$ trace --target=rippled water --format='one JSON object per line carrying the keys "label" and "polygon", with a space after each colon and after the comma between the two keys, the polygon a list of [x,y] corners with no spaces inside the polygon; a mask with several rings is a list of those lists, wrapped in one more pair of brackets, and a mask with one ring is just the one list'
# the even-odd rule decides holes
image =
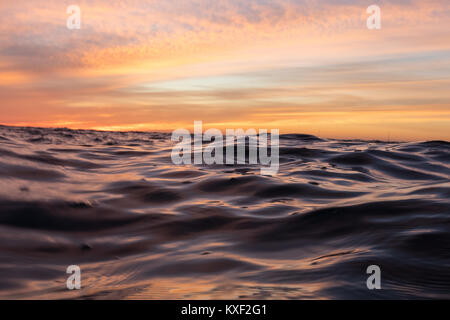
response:
{"label": "rippled water", "polygon": [[[258,166],[174,166],[170,158],[172,143],[168,134],[129,132],[102,132],[82,130],[0,127],[0,298],[94,298],[101,299],[124,298],[138,299],[257,298],[450,298],[450,142],[409,143],[326,140],[306,135],[285,135],[280,137],[280,169],[277,177],[260,176]],[[66,290],[66,268],[74,263],[82,269],[82,291]],[[366,288],[366,267],[379,264],[382,274],[382,290],[371,291]]]}

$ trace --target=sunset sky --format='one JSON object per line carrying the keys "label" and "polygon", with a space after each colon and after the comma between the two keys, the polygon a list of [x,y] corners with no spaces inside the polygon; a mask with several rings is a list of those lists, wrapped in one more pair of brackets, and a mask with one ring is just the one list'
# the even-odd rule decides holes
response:
{"label": "sunset sky", "polygon": [[[283,133],[308,133],[330,138],[361,138],[401,140],[450,140],[450,0],[164,0],[69,0],[15,0],[0,2],[0,124],[16,125],[125,130],[169,131],[179,127],[192,128],[194,120],[203,120],[204,127],[229,128],[278,128]],[[373,4],[380,6],[382,14],[382,30],[367,30],[367,7]],[[81,7],[81,30],[70,30],[66,26],[67,6],[73,4]]]}

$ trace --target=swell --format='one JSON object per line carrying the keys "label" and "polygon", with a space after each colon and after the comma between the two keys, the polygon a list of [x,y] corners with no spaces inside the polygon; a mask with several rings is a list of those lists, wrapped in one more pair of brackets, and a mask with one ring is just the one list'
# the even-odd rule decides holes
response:
{"label": "swell", "polygon": [[[280,168],[277,176],[261,176],[257,165],[180,166],[172,164],[170,157],[172,143],[168,134],[140,132],[102,132],[82,130],[9,127],[0,126],[0,294],[1,298],[193,298],[280,298],[295,299],[326,298],[357,299],[450,298],[450,203],[450,146],[445,140],[416,143],[322,139],[309,135],[293,134],[280,136]],[[84,285],[81,294],[65,290],[66,267],[75,263],[82,268]],[[373,264],[380,265],[383,290],[375,292],[366,289],[366,267]]]}

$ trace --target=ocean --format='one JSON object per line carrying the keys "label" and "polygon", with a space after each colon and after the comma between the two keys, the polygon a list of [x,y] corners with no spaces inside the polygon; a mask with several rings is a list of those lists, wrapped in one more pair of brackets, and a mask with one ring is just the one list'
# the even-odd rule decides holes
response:
{"label": "ocean", "polygon": [[[304,134],[280,135],[280,164],[278,174],[271,176],[261,175],[259,165],[174,165],[171,160],[172,141],[169,134],[146,132],[115,132],[0,126],[0,298],[5,299],[407,299],[450,298],[450,143],[445,141],[411,142],[394,142],[326,139]],[[67,268],[76,264],[81,270],[81,290],[66,289]],[[369,290],[366,283],[369,276],[366,269],[372,265],[379,266],[381,273],[381,290]]]}

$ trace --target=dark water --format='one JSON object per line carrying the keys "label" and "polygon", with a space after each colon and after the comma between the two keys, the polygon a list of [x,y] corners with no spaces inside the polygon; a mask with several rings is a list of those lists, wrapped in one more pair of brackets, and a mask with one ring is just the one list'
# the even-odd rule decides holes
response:
{"label": "dark water", "polygon": [[[293,299],[326,298],[450,298],[450,142],[401,143],[325,140],[305,135],[287,135],[280,138],[280,171],[276,177],[260,176],[258,166],[174,166],[170,159],[170,135],[157,133],[76,131],[77,130],[0,127],[0,298],[92,298],[101,299],[124,298],[152,299],[243,298]],[[75,264],[82,269],[82,291],[66,290],[66,267]],[[366,288],[366,268],[373,264],[381,266],[382,290],[371,291]]]}

